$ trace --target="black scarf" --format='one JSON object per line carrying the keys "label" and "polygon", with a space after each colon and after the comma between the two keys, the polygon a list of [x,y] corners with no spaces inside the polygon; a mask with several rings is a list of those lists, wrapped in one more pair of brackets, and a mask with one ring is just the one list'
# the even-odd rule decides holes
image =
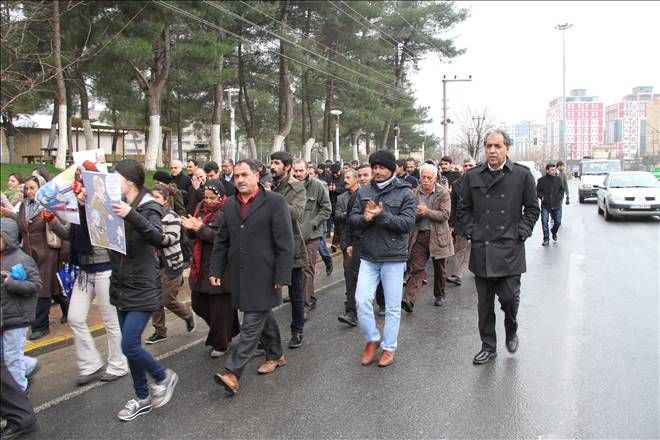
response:
{"label": "black scarf", "polygon": [[80,225],[71,224],[70,229],[70,263],[79,266],[79,255],[91,255],[93,252],[93,247],[90,240],[87,221],[85,212],[85,208],[83,205],[79,205],[79,209]]}

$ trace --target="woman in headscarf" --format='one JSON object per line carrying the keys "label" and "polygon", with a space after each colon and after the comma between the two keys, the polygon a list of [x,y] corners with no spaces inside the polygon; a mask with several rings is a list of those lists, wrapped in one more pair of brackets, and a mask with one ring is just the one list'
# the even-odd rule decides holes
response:
{"label": "woman in headscarf", "polygon": [[191,293],[192,308],[198,316],[202,317],[209,327],[206,345],[212,347],[209,353],[211,357],[220,357],[227,351],[233,336],[239,334],[239,325],[237,312],[232,306],[230,293],[228,289],[231,284],[226,278],[220,287],[211,286],[209,280],[209,268],[214,240],[223,218],[223,209],[226,198],[223,184],[217,180],[208,180],[204,185],[204,199],[198,204],[193,216],[181,217],[181,225],[187,229],[190,237],[194,242],[189,282]]}
{"label": "woman in headscarf", "polygon": [[52,301],[58,302],[62,311],[62,322],[66,322],[66,317],[68,313],[68,300],[63,295],[57,279],[57,274],[60,258],[60,248],[49,248],[46,229],[47,225],[42,215],[43,207],[35,198],[39,188],[47,182],[40,176],[32,176],[25,181],[23,198],[18,211],[12,217],[17,221],[22,239],[22,249],[36,261],[42,280],[42,287],[38,295],[35,320],[32,325],[30,340],[37,340],[49,334],[49,317]]}

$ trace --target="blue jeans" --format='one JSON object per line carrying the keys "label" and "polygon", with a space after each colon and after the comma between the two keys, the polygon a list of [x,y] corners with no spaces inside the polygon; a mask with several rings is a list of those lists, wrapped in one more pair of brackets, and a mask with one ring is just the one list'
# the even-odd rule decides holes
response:
{"label": "blue jeans", "polygon": [[373,302],[379,282],[382,282],[384,293],[386,311],[381,348],[390,351],[395,351],[397,347],[397,341],[399,330],[401,310],[401,304],[403,293],[403,279],[406,262],[385,262],[375,263],[361,258],[356,290],[356,299],[358,319],[361,335],[366,342],[372,342],[381,340],[380,334],[376,326],[373,309]]}
{"label": "blue jeans", "polygon": [[291,284],[288,290],[290,299],[292,315],[291,329],[292,333],[303,333],[304,327],[304,305],[303,268],[292,268]]}
{"label": "blue jeans", "polygon": [[27,387],[27,380],[26,376],[32,372],[37,363],[36,359],[25,355],[23,350],[26,339],[26,335],[28,327],[26,326],[2,331],[2,336],[0,348],[0,358],[7,368],[11,375],[22,390],[25,391]]}
{"label": "blue jeans", "polygon": [[142,347],[141,338],[145,328],[151,317],[152,311],[129,311],[117,310],[122,337],[121,347],[124,354],[127,358],[133,381],[135,392],[138,399],[144,399],[149,396],[149,392],[147,378],[146,374],[149,373],[157,383],[164,380],[166,376],[165,371],[161,365]]}
{"label": "blue jeans", "polygon": [[333,266],[333,261],[326,243],[328,233],[326,229],[323,234],[322,238],[320,242],[319,253],[327,269]]}
{"label": "blue jeans", "polygon": [[551,209],[546,207],[542,207],[541,214],[542,225],[543,233],[544,240],[548,240],[550,235],[549,224],[549,217],[551,217],[553,221],[553,227],[551,228],[551,232],[556,234],[561,226],[562,212],[562,208]]}

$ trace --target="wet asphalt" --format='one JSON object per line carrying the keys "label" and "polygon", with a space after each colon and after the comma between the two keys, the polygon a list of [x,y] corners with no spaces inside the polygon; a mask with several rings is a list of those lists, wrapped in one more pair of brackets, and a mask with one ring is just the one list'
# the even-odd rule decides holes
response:
{"label": "wet asphalt", "polygon": [[[26,439],[370,438],[660,438],[659,375],[660,219],[607,222],[597,215],[595,203],[566,206],[558,242],[542,248],[540,222],[527,243],[528,272],[523,276],[519,323],[520,350],[513,356],[504,347],[503,315],[498,311],[498,357],[488,365],[472,366],[472,358],[480,348],[477,326],[476,295],[472,276],[468,274],[462,287],[448,287],[448,299],[443,307],[433,307],[430,285],[426,287],[412,314],[403,313],[396,362],[386,369],[358,364],[362,343],[356,328],[349,328],[336,321],[344,300],[343,282],[320,292],[318,306],[306,325],[304,347],[286,351],[287,365],[264,377],[255,373],[263,357],[252,359],[244,374],[238,396],[228,397],[211,376],[222,368],[223,358],[211,360],[203,343],[203,323],[191,334],[186,334],[181,321],[170,316],[170,340],[148,349],[165,357],[161,362],[181,376],[171,403],[131,422],[120,422],[114,415],[133,394],[130,379],[79,389],[72,384],[77,372],[72,348],[66,348],[41,356],[44,366],[31,392],[42,430]],[[287,303],[276,312],[284,340],[289,338],[290,307]],[[105,345],[105,337],[99,337],[96,345]]]}

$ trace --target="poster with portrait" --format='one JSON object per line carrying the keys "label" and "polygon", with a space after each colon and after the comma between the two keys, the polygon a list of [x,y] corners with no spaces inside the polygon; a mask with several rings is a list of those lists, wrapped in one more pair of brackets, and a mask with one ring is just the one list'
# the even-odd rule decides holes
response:
{"label": "poster with portrait", "polygon": [[75,174],[78,167],[77,165],[72,165],[57,175],[40,188],[37,193],[35,198],[43,207],[56,215],[63,221],[69,223],[80,224],[78,205],[75,193],[73,191],[72,186],[75,178]]}
{"label": "poster with portrait", "polygon": [[112,204],[121,200],[121,184],[119,174],[82,171],[83,183],[87,193],[85,209],[90,238],[92,245],[110,249],[126,255],[126,243],[124,222],[122,218],[115,214],[112,208]]}
{"label": "poster with portrait", "polygon": [[95,165],[97,171],[104,173],[107,173],[108,169],[105,160],[105,155],[103,149],[97,149],[95,150],[86,150],[73,152],[73,159],[74,163],[82,167],[82,166],[85,161],[89,161]]}

